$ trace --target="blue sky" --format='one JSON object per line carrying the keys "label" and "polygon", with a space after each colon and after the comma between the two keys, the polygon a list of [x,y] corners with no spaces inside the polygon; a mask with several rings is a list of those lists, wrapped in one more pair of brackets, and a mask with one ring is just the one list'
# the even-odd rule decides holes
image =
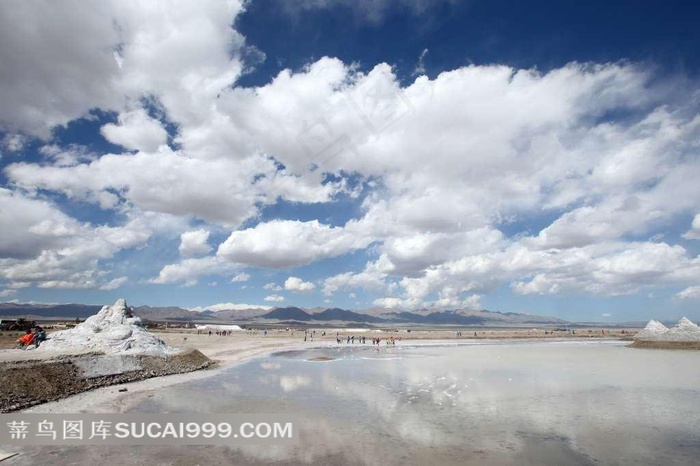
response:
{"label": "blue sky", "polygon": [[264,0],[242,3],[232,0],[192,4],[100,2],[2,2],[0,11],[0,301],[107,303],[124,296],[132,304],[225,308],[290,305],[352,308],[472,308],[545,314],[586,321],[700,318],[700,149],[699,34],[694,21],[700,11],[688,2],[543,2],[386,0],[382,1]]}

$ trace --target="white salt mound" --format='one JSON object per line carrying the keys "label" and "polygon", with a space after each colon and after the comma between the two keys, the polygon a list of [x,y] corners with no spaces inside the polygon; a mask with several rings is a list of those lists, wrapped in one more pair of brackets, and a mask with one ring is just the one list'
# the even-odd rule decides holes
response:
{"label": "white salt mound", "polygon": [[669,331],[667,327],[661,323],[655,320],[650,320],[643,330],[642,330],[635,335],[634,339],[647,340],[655,340],[661,335]]}
{"label": "white salt mound", "polygon": [[684,342],[700,342],[700,327],[688,319],[684,317],[672,328],[667,328],[662,324],[654,320],[650,321],[644,329],[635,335],[634,340],[659,341]]}
{"label": "white salt mound", "polygon": [[668,332],[663,335],[665,341],[700,342],[700,327],[684,317],[674,327],[670,328]]}
{"label": "white salt mound", "polygon": [[140,318],[136,317],[123,299],[119,299],[113,306],[105,306],[96,314],[90,317],[84,322],[71,329],[57,332],[49,335],[49,339],[39,346],[39,350],[60,352],[73,351],[98,351],[110,354],[147,354],[162,355],[175,353],[179,350],[167,346],[164,341],[144,329]]}

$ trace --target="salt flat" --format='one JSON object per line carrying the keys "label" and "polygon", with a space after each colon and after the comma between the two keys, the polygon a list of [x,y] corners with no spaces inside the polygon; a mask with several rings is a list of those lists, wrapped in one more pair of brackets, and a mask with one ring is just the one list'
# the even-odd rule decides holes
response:
{"label": "salt flat", "polygon": [[[55,465],[94,461],[98,455],[105,461],[145,462],[149,464],[488,464],[649,464],[693,464],[700,453],[700,412],[696,402],[700,377],[696,352],[630,349],[625,342],[591,340],[446,342],[428,341],[391,346],[312,344],[301,350],[299,341],[273,337],[268,340],[254,335],[239,338],[235,349],[217,341],[217,337],[173,335],[193,345],[204,340],[203,351],[244,363],[172,380],[178,384],[144,386],[122,397],[86,399],[84,404],[56,404],[58,412],[81,408],[88,412],[165,412],[230,413],[245,412],[297,414],[305,420],[297,427],[303,445],[296,447],[235,448],[205,447],[136,447],[127,451],[111,448],[51,448]],[[25,448],[11,464],[32,464],[49,450]],[[286,351],[269,356],[271,347]]]}

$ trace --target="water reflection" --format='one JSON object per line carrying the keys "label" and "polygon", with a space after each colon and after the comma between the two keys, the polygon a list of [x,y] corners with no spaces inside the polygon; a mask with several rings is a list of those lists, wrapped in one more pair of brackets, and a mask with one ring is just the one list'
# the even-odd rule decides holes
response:
{"label": "water reflection", "polygon": [[[299,446],[231,449],[209,448],[201,452],[212,462],[252,464],[263,462],[323,464],[694,464],[700,453],[700,369],[695,352],[633,350],[618,344],[550,344],[516,343],[490,345],[377,348],[345,347],[282,354],[226,371],[216,377],[163,389],[135,409],[150,412],[238,412],[303,414],[304,424],[296,427],[302,440]],[[192,450],[140,447],[133,454],[165,459],[190,454]],[[109,457],[110,449],[99,449]]]}

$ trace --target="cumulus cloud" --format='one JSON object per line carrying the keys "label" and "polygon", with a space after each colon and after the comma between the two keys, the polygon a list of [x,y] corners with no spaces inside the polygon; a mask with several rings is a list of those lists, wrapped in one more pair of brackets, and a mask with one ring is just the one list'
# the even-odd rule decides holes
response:
{"label": "cumulus cloud", "polygon": [[310,282],[306,282],[299,278],[289,276],[284,284],[284,289],[288,291],[297,292],[308,292],[313,291],[316,287],[314,283]]}
{"label": "cumulus cloud", "polygon": [[675,295],[679,299],[700,299],[700,286],[689,286]]}
{"label": "cumulus cloud", "polygon": [[98,289],[107,291],[111,290],[114,290],[119,288],[129,281],[128,277],[124,276],[122,276],[109,281],[103,285]]}
{"label": "cumulus cloud", "polygon": [[0,223],[0,235],[3,239],[0,243],[0,258],[29,258],[35,256],[44,250],[62,246],[71,240],[71,236],[80,228],[79,223],[63,213],[48,201],[23,195],[0,187],[0,212],[2,216]]}
{"label": "cumulus cloud", "polygon": [[179,220],[156,215],[133,212],[122,225],[111,226],[107,225],[97,226],[75,220],[62,212],[49,201],[30,197],[0,188],[0,211],[2,215],[0,222],[0,232],[3,238],[0,248],[0,277],[8,282],[10,286],[15,288],[33,285],[46,288],[59,288],[82,289],[120,286],[125,282],[122,277],[106,282],[107,271],[100,263],[112,258],[117,252],[143,245],[154,235],[164,234],[173,228],[179,228]]}
{"label": "cumulus cloud", "polygon": [[345,229],[322,224],[315,220],[308,222],[282,220],[261,223],[254,227],[234,232],[218,248],[217,257],[240,264],[262,267],[286,268],[308,264],[323,258],[334,257],[367,246],[370,241]]}
{"label": "cumulus cloud", "polygon": [[179,249],[180,254],[184,257],[189,257],[205,255],[209,253],[212,249],[208,242],[210,233],[208,230],[200,229],[199,230],[189,231],[182,234]]}
{"label": "cumulus cloud", "polygon": [[[42,2],[40,6],[26,2],[12,4],[3,2],[0,9],[0,60],[3,64],[3,85],[0,91],[0,99],[4,103],[0,111],[0,124],[6,128],[46,138],[50,136],[51,129],[57,125],[62,125],[96,107],[109,108],[117,106],[121,95],[113,87],[117,71],[112,54],[113,46],[119,42],[118,33],[113,26],[108,2],[85,4],[74,2],[60,5],[50,2]],[[26,18],[32,18],[33,27],[27,27]],[[79,36],[90,40],[76,40]]]}
{"label": "cumulus cloud", "polygon": [[157,150],[160,145],[166,144],[167,140],[167,133],[160,123],[156,120],[152,118],[142,109],[132,110],[119,115],[118,124],[109,123],[101,128],[102,135],[110,142],[124,147],[130,150],[139,150],[147,152],[153,152]]}
{"label": "cumulus cloud", "polygon": [[693,219],[692,224],[690,230],[683,234],[683,237],[687,239],[700,239],[700,214],[696,214]]}
{"label": "cumulus cloud", "polygon": [[[230,28],[231,21],[241,11],[242,3],[237,1],[200,1],[197,6],[179,5],[175,9],[168,2],[156,1],[146,5],[115,0],[86,4],[77,0],[59,5],[52,2],[9,4],[0,4],[0,60],[4,65],[3,83],[0,98],[5,104],[0,111],[0,124],[8,128],[45,138],[49,137],[52,128],[85,115],[93,108],[121,111],[127,102],[140,99],[144,95],[157,95],[175,116],[182,117],[187,113],[192,116],[198,101],[205,107],[207,98],[233,82],[243,69],[237,54],[231,59],[229,52],[239,50],[243,38]],[[33,27],[27,27],[26,18],[32,18]]]}
{"label": "cumulus cloud", "polygon": [[29,138],[21,134],[10,134],[5,135],[0,143],[0,147],[11,153],[21,151]]}
{"label": "cumulus cloud", "polygon": [[286,299],[282,296],[278,295],[269,295],[264,298],[265,301],[276,302],[281,302],[285,300]]}
{"label": "cumulus cloud", "polygon": [[234,276],[231,280],[231,282],[235,283],[240,282],[244,282],[249,281],[251,277],[249,274],[243,272]]}
{"label": "cumulus cloud", "polygon": [[[3,151],[20,154],[32,137],[49,139],[54,129],[82,117],[116,114],[117,122],[102,126],[104,137],[132,152],[116,154],[94,153],[53,140],[43,144],[41,163],[19,158],[2,170],[8,185],[0,189],[0,278],[12,286],[95,288],[123,285],[106,264],[119,251],[145,245],[152,236],[165,232],[174,239],[181,233],[181,262],[164,265],[151,283],[195,284],[200,276],[232,274],[242,266],[285,269],[366,250],[369,258],[365,267],[323,279],[324,295],[360,288],[380,297],[377,306],[480,306],[482,297],[506,283],[518,295],[581,293],[623,295],[658,286],[692,287],[698,275],[698,257],[661,234],[684,218],[695,216],[685,239],[700,239],[700,164],[697,157],[700,122],[692,83],[670,81],[641,66],[625,63],[589,64],[573,63],[545,72],[494,65],[465,66],[402,84],[388,64],[379,63],[364,71],[333,57],[322,57],[295,71],[285,70],[258,87],[235,86],[246,65],[246,40],[230,26],[242,10],[242,2],[213,0],[175,7],[166,2],[135,3],[114,1],[63,4],[24,2],[0,5],[0,60],[3,64],[0,117]],[[320,220],[260,220],[261,210],[280,201],[308,204],[333,203],[343,194],[358,200],[357,216],[341,226]],[[62,197],[69,203],[91,203],[121,219],[111,225],[96,225],[72,217],[50,200]],[[381,18],[388,2],[340,2],[367,18]],[[326,1],[297,2],[297,10],[330,7]],[[209,244],[208,231],[231,232],[221,244]],[[428,10],[426,1],[401,1],[403,6],[417,12]],[[171,148],[161,121],[171,122],[177,131]],[[350,176],[360,181],[361,188],[349,188]]]}
{"label": "cumulus cloud", "polygon": [[382,298],[374,299],[373,304],[379,307],[389,309],[397,309],[403,307],[404,303],[400,298],[390,297],[386,297]]}
{"label": "cumulus cloud", "polygon": [[214,257],[208,257],[183,259],[182,261],[164,266],[160,271],[157,277],[151,279],[150,282],[156,284],[180,284],[186,286],[193,286],[197,284],[199,276],[214,275],[229,273],[232,269],[231,264],[219,261]]}
{"label": "cumulus cloud", "polygon": [[377,291],[385,289],[387,274],[375,271],[364,271],[359,273],[348,272],[329,277],[324,280],[323,289],[324,294],[330,296],[341,290],[359,288],[371,291]]}

